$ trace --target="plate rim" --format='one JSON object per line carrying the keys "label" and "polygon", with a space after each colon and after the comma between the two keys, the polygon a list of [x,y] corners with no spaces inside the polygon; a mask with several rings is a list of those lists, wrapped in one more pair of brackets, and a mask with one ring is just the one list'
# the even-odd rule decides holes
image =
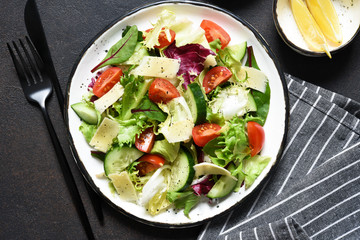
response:
{"label": "plate rim", "polygon": [[[129,11],[127,14],[124,14],[116,18],[96,34],[84,47],[75,61],[71,70],[66,87],[64,110],[64,118],[67,130],[67,137],[69,142],[72,155],[81,174],[94,191],[108,204],[117,211],[132,219],[144,224],[156,227],[178,229],[192,227],[201,225],[215,218],[222,216],[243,204],[249,197],[253,196],[272,174],[276,169],[281,156],[283,152],[286,141],[288,131],[289,113],[289,101],[288,90],[283,69],[270,47],[260,33],[250,24],[245,20],[237,16],[228,10],[215,5],[201,2],[189,1],[177,1],[165,0],[142,5]],[[104,195],[96,185],[87,171],[76,150],[70,130],[68,113],[69,105],[70,88],[72,81],[74,75],[80,62],[89,48],[97,39],[118,22],[131,15],[147,8],[158,6],[164,4],[186,4],[209,8],[226,14],[242,24],[251,31],[267,53],[273,62],[280,78],[283,89],[285,108],[284,134],[275,161],[267,174],[252,191],[238,202],[219,214],[196,222],[189,223],[169,224],[150,221],[131,214],[119,206],[115,204],[108,198]]]}

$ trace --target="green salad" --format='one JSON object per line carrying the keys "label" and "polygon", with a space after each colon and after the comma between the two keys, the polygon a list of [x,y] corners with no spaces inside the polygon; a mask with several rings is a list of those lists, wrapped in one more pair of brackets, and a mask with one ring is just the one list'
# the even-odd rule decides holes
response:
{"label": "green salad", "polygon": [[108,50],[104,59],[90,70],[94,75],[87,92],[80,102],[70,105],[82,121],[79,129],[88,143],[93,149],[90,153],[104,163],[104,175],[109,180],[109,185],[121,199],[143,206],[153,216],[170,207],[183,209],[186,217],[202,198],[217,199],[250,187],[270,161],[269,157],[260,155],[265,140],[264,125],[269,110],[270,90],[268,79],[258,66],[251,46],[247,46],[247,42],[232,43],[230,35],[215,22],[204,19],[199,26],[187,19],[177,18],[173,12],[164,10],[150,29],[140,29],[136,25],[128,26],[123,30],[121,39]]}

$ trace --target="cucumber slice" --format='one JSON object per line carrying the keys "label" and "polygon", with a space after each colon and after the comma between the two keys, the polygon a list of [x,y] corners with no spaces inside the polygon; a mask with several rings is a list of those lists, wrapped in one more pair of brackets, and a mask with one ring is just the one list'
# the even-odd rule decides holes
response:
{"label": "cucumber slice", "polygon": [[256,112],[257,110],[257,106],[253,96],[249,91],[248,96],[248,101],[246,105],[246,110],[249,112]]}
{"label": "cucumber slice", "polygon": [[[220,178],[211,189],[208,193],[207,196],[207,197],[212,198],[221,198],[226,196],[232,192],[235,188],[237,184],[237,180],[236,180],[230,176],[226,175],[222,175]],[[230,172],[235,169],[234,165],[232,163],[228,168],[228,169]]]}
{"label": "cucumber slice", "polygon": [[142,156],[144,153],[140,151],[135,148],[125,147],[115,147],[106,154],[104,162],[104,168],[106,176],[113,173],[120,173],[130,164]]}
{"label": "cucumber slice", "polygon": [[192,155],[188,149],[182,146],[181,145],[178,156],[175,160],[172,165],[171,172],[171,178],[169,186],[169,191],[181,191],[187,188],[191,183],[194,177],[195,172],[193,167],[194,165],[194,159]]}
{"label": "cucumber slice", "polygon": [[195,125],[205,122],[206,118],[206,101],[203,93],[200,86],[196,83],[192,83],[187,86],[189,88],[184,92],[184,97],[190,109]]}
{"label": "cucumber slice", "polygon": [[230,55],[233,58],[237,61],[240,62],[243,58],[245,55],[247,47],[247,43],[246,41],[240,44],[232,45],[225,47],[227,48]]}
{"label": "cucumber slice", "polygon": [[98,120],[98,116],[96,111],[94,108],[87,104],[83,102],[79,102],[79,103],[72,104],[71,107],[80,118],[81,119],[87,123],[93,125],[97,124]]}

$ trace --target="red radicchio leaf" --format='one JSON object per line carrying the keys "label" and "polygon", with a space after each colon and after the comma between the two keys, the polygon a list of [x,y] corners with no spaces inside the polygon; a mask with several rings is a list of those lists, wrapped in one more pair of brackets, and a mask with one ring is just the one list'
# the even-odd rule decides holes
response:
{"label": "red radicchio leaf", "polygon": [[90,91],[90,88],[93,88],[96,81],[102,73],[102,71],[98,71],[96,74],[96,76],[91,78],[91,81],[89,85],[88,86],[88,91]]}
{"label": "red radicchio leaf", "polygon": [[95,95],[94,95],[90,98],[90,102],[93,102],[97,100],[99,98]]}
{"label": "red radicchio leaf", "polygon": [[91,155],[99,159],[104,161],[105,157],[105,153],[98,151],[93,151],[92,149],[91,154]]}
{"label": "red radicchio leaf", "polygon": [[196,149],[198,163],[200,163],[204,162],[204,153],[202,149],[202,147],[196,146],[195,145]]}
{"label": "red radicchio leaf", "polygon": [[249,67],[252,67],[252,46],[248,46],[250,47],[247,47],[248,57],[248,63]]}
{"label": "red radicchio leaf", "polygon": [[191,83],[201,72],[204,68],[204,63],[208,55],[216,55],[214,52],[206,48],[199,44],[188,44],[177,48],[174,41],[172,44],[167,47],[164,51],[165,56],[169,58],[176,59],[180,59],[180,67],[177,76],[182,76],[184,80],[184,84],[183,85],[186,90],[187,85]]}
{"label": "red radicchio leaf", "polygon": [[192,185],[191,186],[193,189],[195,194],[199,196],[202,195],[206,195],[211,189],[214,185],[215,184],[213,180],[212,179],[212,175],[208,175],[205,177],[199,182]]}
{"label": "red radicchio leaf", "polygon": [[97,80],[93,77],[92,76],[90,84],[88,86],[88,91],[90,91],[90,88],[93,88],[96,81]]}

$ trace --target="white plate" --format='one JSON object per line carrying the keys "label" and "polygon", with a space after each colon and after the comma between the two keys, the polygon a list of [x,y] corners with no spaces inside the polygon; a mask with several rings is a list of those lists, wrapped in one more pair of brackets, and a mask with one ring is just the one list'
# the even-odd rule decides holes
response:
{"label": "white plate", "polygon": [[[74,68],[70,77],[67,91],[66,118],[70,133],[70,138],[72,149],[78,165],[84,176],[97,192],[112,206],[117,210],[137,220],[147,224],[165,227],[185,227],[200,224],[234,207],[242,201],[261,184],[275,164],[281,153],[285,138],[287,127],[287,116],[288,110],[287,91],[284,77],[273,54],[261,36],[248,24],[225,10],[206,4],[195,2],[175,2],[160,2],[137,9],[116,21],[95,37],[85,48]],[[175,12],[177,17],[187,17],[197,25],[204,19],[213,20],[225,29],[230,35],[232,44],[240,43],[245,41],[254,48],[255,55],[259,66],[269,79],[271,91],[270,109],[265,127],[266,139],[262,155],[271,156],[271,161],[268,166],[249,189],[232,194],[228,197],[211,203],[206,198],[190,212],[190,218],[185,217],[183,213],[171,209],[156,216],[149,215],[143,207],[127,202],[122,201],[116,194],[111,193],[107,180],[97,178],[96,175],[103,172],[103,162],[90,155],[90,148],[79,130],[80,120],[69,106],[74,103],[81,101],[83,94],[87,92],[87,86],[94,75],[89,71],[101,61],[106,54],[105,50],[109,48],[121,38],[122,30],[128,25],[137,25],[141,31],[151,27],[151,22],[155,22],[160,12],[165,8]]]}
{"label": "white plate", "polygon": [[[302,36],[293,17],[289,0],[274,0],[273,9],[273,16],[276,28],[277,28],[278,32],[286,44],[299,53],[308,56],[326,56],[326,54],[322,52],[317,52],[310,50]],[[360,0],[332,0],[335,9],[338,15],[341,29],[343,34],[343,41],[341,45],[336,47],[329,44],[329,47],[331,54],[335,53],[349,44],[356,36],[360,29]]]}

